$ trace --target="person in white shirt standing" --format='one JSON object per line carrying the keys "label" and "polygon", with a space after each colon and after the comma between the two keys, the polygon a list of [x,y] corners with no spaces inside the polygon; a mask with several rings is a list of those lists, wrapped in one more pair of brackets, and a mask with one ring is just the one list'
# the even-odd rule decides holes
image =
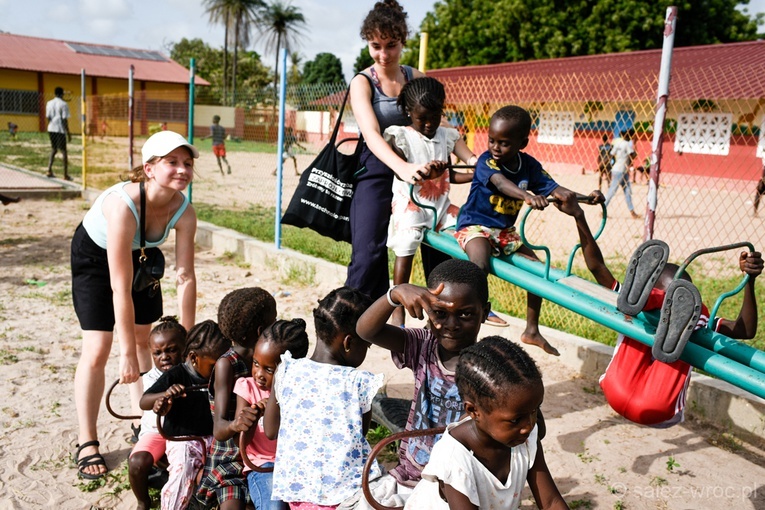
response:
{"label": "person in white shirt standing", "polygon": [[634,134],[634,130],[622,131],[620,138],[614,140],[610,153],[614,158],[614,163],[611,170],[612,180],[606,195],[605,205],[607,207],[611,200],[615,195],[619,187],[623,188],[626,204],[632,218],[637,219],[641,217],[635,212],[631,196],[631,187],[629,177],[629,171],[630,163],[636,155],[633,142]]}
{"label": "person in white shirt standing", "polygon": [[64,179],[70,181],[72,180],[68,173],[68,164],[67,141],[71,141],[71,135],[68,125],[68,119],[70,115],[69,107],[63,99],[64,92],[62,87],[55,87],[55,97],[46,103],[46,116],[48,120],[48,125],[47,129],[49,136],[52,148],[49,161],[47,177],[53,178],[52,166],[56,152],[61,151],[63,158]]}

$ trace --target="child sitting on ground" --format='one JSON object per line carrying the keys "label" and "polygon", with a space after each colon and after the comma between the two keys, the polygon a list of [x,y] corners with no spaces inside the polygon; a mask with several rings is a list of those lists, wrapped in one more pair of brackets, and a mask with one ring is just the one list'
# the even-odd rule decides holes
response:
{"label": "child sitting on ground", "polygon": [[166,446],[168,461],[168,480],[161,491],[161,509],[166,510],[185,509],[193,496],[197,475],[204,464],[206,455],[213,440],[212,435],[213,428],[207,395],[201,391],[188,391],[193,386],[207,385],[213,368],[217,360],[230,346],[231,342],[225,338],[214,321],[206,320],[196,325],[189,331],[187,343],[183,353],[186,362],[169,369],[146,392],[140,400],[141,409],[153,409],[156,414],[164,416],[163,431],[167,436],[200,436],[205,442],[195,440],[185,441],[168,441]]}
{"label": "child sitting on ground", "polygon": [[[394,364],[399,368],[411,368],[414,376],[414,395],[405,430],[421,430],[446,425],[459,420],[463,414],[463,404],[455,384],[454,376],[458,358],[462,350],[476,343],[480,328],[490,309],[487,276],[478,266],[468,261],[452,259],[435,266],[428,279],[428,288],[405,284],[392,287],[387,294],[376,301],[359,319],[357,331],[364,340],[389,350]],[[420,479],[420,473],[428,462],[433,445],[437,438],[428,436],[400,440],[399,465],[375,484],[374,497],[384,505],[401,505]],[[427,329],[415,328],[403,329],[386,323],[394,309],[404,307],[412,316],[421,319],[426,315],[430,324]]]}
{"label": "child sitting on ground", "polygon": [[[206,509],[219,505],[222,510],[244,510],[247,500],[247,484],[239,451],[237,430],[233,429],[236,407],[236,395],[233,391],[237,379],[249,376],[252,370],[252,354],[258,339],[264,330],[275,322],[277,313],[275,301],[271,294],[259,287],[238,289],[226,295],[220,303],[218,311],[218,321],[221,331],[234,344],[217,360],[209,388],[210,408],[213,414],[213,432],[215,439],[210,455],[206,459],[204,471],[196,497]],[[254,414],[255,410],[245,410]]]}
{"label": "child sitting on ground", "polygon": [[212,138],[212,149],[217,161],[221,174],[224,175],[221,160],[227,165],[227,173],[231,175],[231,168],[226,158],[226,146],[225,148],[226,130],[220,124],[221,119],[219,115],[214,115],[212,119],[213,124],[210,127],[210,135],[201,138],[202,140]]}
{"label": "child sitting on ground", "polygon": [[[548,205],[547,196],[551,195],[561,201],[570,201],[576,197],[573,192],[557,184],[544,170],[539,162],[531,156],[521,151],[528,143],[532,117],[521,107],[511,105],[500,108],[491,118],[488,134],[489,149],[479,157],[467,202],[462,208],[458,221],[456,238],[470,260],[488,273],[491,256],[508,255],[514,252],[538,261],[534,251],[523,245],[514,225],[518,215],[524,203],[535,209],[543,209]],[[527,327],[521,336],[522,342],[540,347],[550,354],[560,355],[539,332],[539,317],[542,299],[531,293],[527,293]],[[508,323],[492,313],[488,322],[504,326]]]}
{"label": "child sitting on ground", "polygon": [[[263,468],[273,467],[276,453],[276,442],[266,437],[263,427],[263,416],[268,399],[271,393],[273,378],[282,355],[289,351],[294,360],[304,358],[307,354],[309,343],[304,319],[297,318],[290,321],[280,320],[265,330],[258,341],[253,352],[252,376],[238,379],[233,390],[237,395],[237,410],[234,428],[244,434],[244,441],[247,445],[245,453],[253,465]],[[273,471],[263,472],[253,471],[246,467],[245,472],[247,479],[250,499],[257,510],[287,510],[288,506],[280,501],[272,501]],[[245,412],[246,409],[253,410],[255,414]]]}
{"label": "child sitting on ground", "polygon": [[542,445],[538,438],[537,415],[544,396],[542,377],[534,361],[521,347],[500,336],[490,336],[463,350],[456,368],[456,384],[464,405],[466,416],[457,423],[450,424],[441,438],[433,447],[429,462],[422,472],[422,478],[404,508],[418,510],[479,509],[516,509],[520,506],[522,490],[527,481],[539,509],[568,509],[546,465]]}
{"label": "child sitting on ground", "polygon": [[[451,153],[455,153],[462,161],[475,165],[476,157],[464,144],[454,145],[460,136],[456,129],[440,127],[445,99],[444,86],[434,78],[424,77],[410,80],[402,88],[397,101],[399,107],[411,120],[411,126],[389,126],[384,133],[384,138],[403,159],[414,164],[430,163],[429,174],[412,189],[417,202],[413,202],[410,197],[411,185],[399,179],[393,179],[392,214],[388,229],[387,245],[396,255],[393,278],[395,285],[409,282],[414,255],[423,240],[423,229],[435,227],[437,231],[455,226],[459,208],[451,204],[449,198],[450,183],[470,183],[473,174],[447,170]],[[394,325],[405,326],[405,314],[403,309],[395,309],[392,316]]]}
{"label": "child sitting on ground", "polygon": [[[362,470],[371,449],[365,437],[371,418],[372,399],[382,385],[383,376],[356,369],[365,359],[369,346],[356,333],[356,323],[371,301],[369,297],[354,288],[342,287],[329,293],[313,311],[317,340],[315,350],[310,358],[296,359],[288,352],[284,354],[274,376],[273,391],[267,404],[265,420],[265,434],[272,439],[278,438],[272,498],[290,503],[290,509],[332,509],[350,499],[355,501],[360,497]],[[380,476],[376,461],[370,473]]]}
{"label": "child sitting on ground", "polygon": [[[128,462],[128,470],[130,485],[137,501],[137,509],[142,510],[148,510],[151,505],[151,499],[149,495],[149,477],[153,468],[165,454],[166,446],[166,441],[159,433],[156,427],[156,414],[149,408],[143,412],[137,442],[131,452]],[[187,332],[183,326],[179,324],[176,318],[171,316],[161,317],[159,324],[153,328],[149,336],[149,347],[154,367],[142,376],[143,387],[149,389],[166,372],[183,361],[182,355],[185,348]]]}
{"label": "child sitting on ground", "polygon": [[[681,360],[665,364],[652,356],[652,347],[620,334],[611,361],[600,379],[600,385],[609,404],[619,414],[636,423],[661,428],[669,427],[683,421],[688,386],[693,366]],[[763,261],[759,252],[741,252],[739,259],[739,268],[751,277],[744,290],[743,302],[738,318],[734,321],[713,317],[713,330],[735,339],[749,339],[755,336],[757,325],[757,310],[754,290],[756,277],[762,273]],[[602,254],[591,232],[581,209],[577,203],[561,206],[569,208],[565,212],[575,218],[586,265],[600,285],[620,292],[621,286],[606,265]],[[656,271],[659,275],[642,310],[656,310],[662,306],[667,288],[679,267],[673,264],[665,264],[662,269],[657,264]],[[694,329],[706,327],[709,319],[709,311],[701,304],[701,314]],[[630,284],[642,292],[645,283],[633,280]],[[682,278],[690,281],[688,274],[683,274]],[[595,201],[604,201],[602,195]],[[638,255],[646,245],[638,249]]]}

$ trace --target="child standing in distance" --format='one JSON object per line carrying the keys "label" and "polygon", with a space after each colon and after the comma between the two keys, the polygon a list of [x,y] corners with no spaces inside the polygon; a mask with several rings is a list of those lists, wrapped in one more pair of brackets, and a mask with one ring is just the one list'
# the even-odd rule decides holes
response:
{"label": "child standing in distance", "polygon": [[210,135],[202,138],[203,139],[207,139],[212,138],[212,149],[217,161],[221,174],[224,175],[221,160],[227,165],[227,173],[231,175],[231,168],[226,158],[226,151],[225,144],[226,132],[225,128],[220,125],[220,115],[214,115],[212,119],[212,124],[210,127]]}
{"label": "child standing in distance", "polygon": [[[683,422],[687,390],[693,366],[681,360],[666,364],[653,358],[651,347],[620,334],[611,361],[599,381],[610,406],[622,416],[636,423],[662,428]],[[713,330],[735,339],[750,339],[754,337],[757,327],[757,308],[755,294],[755,279],[763,271],[763,261],[759,252],[741,252],[739,259],[739,266],[742,272],[751,275],[745,290],[741,309],[735,321],[713,317]],[[590,230],[581,207],[576,202],[562,206],[568,208],[565,212],[575,218],[586,265],[600,285],[616,291],[620,290],[621,286],[606,265],[602,254]],[[679,266],[667,263],[650,293],[644,310],[660,309],[664,300],[665,290],[673,278]],[[708,326],[709,314],[707,307],[702,304],[701,315],[695,329]],[[602,202],[604,198],[600,195],[595,201]],[[686,274],[682,277],[690,281],[690,277]]]}
{"label": "child standing in distance", "polygon": [[[393,279],[395,285],[409,282],[414,255],[423,240],[423,229],[433,227],[434,219],[438,231],[455,226],[459,208],[451,204],[449,198],[450,183],[469,183],[472,179],[472,174],[447,170],[451,152],[469,164],[475,164],[476,157],[464,144],[454,145],[460,136],[456,129],[440,127],[445,99],[444,86],[434,78],[423,77],[411,80],[404,85],[397,101],[398,107],[412,120],[409,126],[390,126],[384,132],[384,138],[400,156],[410,163],[419,164],[430,163],[428,176],[413,187],[417,202],[426,207],[420,207],[410,199],[410,184],[394,177],[392,188],[392,214],[389,225],[387,247],[392,249],[396,256]],[[403,309],[395,309],[392,316],[394,325],[405,325],[405,314]]]}
{"label": "child standing in distance", "polygon": [[610,153],[612,147],[608,139],[608,135],[604,134],[602,137],[602,144],[598,146],[598,189],[601,189],[603,180],[607,180],[607,186],[610,186],[611,180],[611,175],[612,157]]}
{"label": "child standing in distance", "polygon": [[[371,449],[365,437],[371,418],[371,405],[374,396],[382,385],[383,376],[355,369],[365,360],[369,345],[356,334],[356,322],[372,301],[358,290],[342,287],[331,292],[321,300],[313,312],[317,337],[316,347],[310,359],[294,359],[289,352],[283,355],[274,377],[273,392],[266,406],[265,433],[270,439],[278,439],[272,498],[289,502],[291,509],[332,509],[349,500],[354,502],[360,499],[362,470]],[[380,476],[376,462],[371,470],[372,476]]]}
{"label": "child standing in distance", "polygon": [[462,351],[456,370],[456,383],[464,404],[466,417],[459,422],[448,425],[446,431],[433,448],[429,464],[423,469],[422,479],[407,502],[405,508],[421,510],[478,509],[498,508],[512,510],[519,508],[524,482],[528,483],[539,509],[568,509],[546,465],[541,443],[538,438],[537,415],[544,396],[542,377],[534,361],[521,347],[500,336],[490,336]]}
{"label": "child standing in distance", "polygon": [[[258,341],[253,354],[252,376],[238,379],[233,390],[237,395],[237,416],[235,427],[245,436],[246,454],[253,464],[260,467],[273,467],[276,454],[276,441],[266,437],[263,426],[263,416],[268,399],[271,393],[273,378],[282,355],[288,350],[294,359],[304,358],[308,353],[309,341],[306,332],[306,324],[303,319],[297,318],[290,321],[280,320],[265,330]],[[245,467],[250,499],[257,510],[288,510],[288,505],[280,501],[272,501],[273,473],[251,471]],[[250,415],[243,412],[246,407],[256,410],[256,416],[253,421]]]}
{"label": "child standing in distance", "polygon": [[170,436],[194,435],[204,437],[205,445],[197,441],[167,441],[168,472],[169,477],[161,492],[161,509],[166,510],[185,509],[194,495],[197,474],[204,464],[204,459],[213,440],[212,435],[213,428],[207,395],[203,392],[187,392],[186,388],[197,385],[207,385],[216,360],[230,347],[231,342],[225,338],[214,321],[206,320],[196,325],[189,331],[187,344],[183,353],[185,362],[170,369],[153,385],[146,392],[140,401],[141,409],[153,409],[156,414],[164,416],[163,431]]}
{"label": "child standing in distance", "polygon": [[[297,168],[297,160],[292,147],[296,146],[304,150],[308,150],[305,147],[298,143],[297,137],[294,135],[294,131],[292,127],[287,127],[285,131],[282,158],[282,164],[288,159],[292,159],[294,167],[294,171],[296,176],[300,175]],[[278,169],[275,168],[271,175],[276,175]]]}
{"label": "child standing in distance", "polygon": [[[360,317],[356,330],[364,340],[391,351],[392,360],[397,367],[412,369],[414,377],[414,395],[405,430],[421,430],[446,425],[459,420],[463,413],[463,405],[454,380],[458,358],[463,349],[476,343],[480,328],[490,309],[486,273],[469,261],[451,259],[435,267],[428,278],[428,288],[405,284],[393,287]],[[383,478],[376,496],[384,504],[401,503],[420,479],[421,470],[428,462],[435,437],[402,439],[399,449],[399,465]],[[410,315],[422,319],[426,314],[430,322],[427,329],[401,328],[386,324],[394,309],[404,307]]]}
{"label": "child standing in distance", "polygon": [[[153,466],[165,455],[166,441],[159,433],[156,427],[156,414],[149,408],[143,412],[140,427],[133,432],[138,432],[138,440],[132,450],[128,461],[130,486],[137,500],[137,509],[142,510],[148,510],[152,502],[149,494],[148,479]],[[161,317],[159,324],[152,329],[149,338],[149,348],[153,361],[154,367],[142,376],[142,383],[144,388],[151,388],[162,375],[172,368],[182,362],[182,354],[185,348],[187,334],[185,328],[177,322],[176,318],[171,316]]]}
{"label": "child standing in distance", "polygon": [[[522,243],[514,224],[524,203],[535,209],[543,209],[548,205],[547,196],[551,195],[562,201],[574,200],[575,196],[573,192],[557,184],[533,157],[521,151],[528,143],[532,117],[522,108],[512,105],[501,108],[491,116],[488,134],[489,149],[479,157],[467,202],[462,208],[458,221],[456,238],[471,260],[488,273],[490,256],[508,255],[515,252],[534,260],[538,260],[536,254]],[[542,336],[539,330],[539,317],[542,299],[531,293],[527,293],[527,326],[520,339],[525,343],[535,345],[554,355],[559,355],[558,351]],[[492,313],[487,321],[491,324],[504,326],[508,323]]]}
{"label": "child standing in distance", "polygon": [[[217,360],[209,388],[210,408],[213,414],[213,433],[215,438],[212,449],[206,460],[203,474],[196,497],[207,509],[219,505],[222,510],[244,510],[247,499],[247,484],[244,474],[238,444],[238,425],[235,425],[236,395],[233,391],[237,379],[249,376],[252,370],[252,355],[258,339],[264,330],[275,322],[277,313],[275,301],[271,294],[260,287],[238,289],[226,295],[220,303],[218,311],[218,321],[221,331],[234,344]],[[250,416],[251,422],[255,422],[257,413],[254,409],[246,408],[241,412]]]}
{"label": "child standing in distance", "polygon": [[18,125],[14,123],[9,121],[7,125],[8,125],[9,133],[11,139],[14,140],[16,139],[16,132],[17,134]]}

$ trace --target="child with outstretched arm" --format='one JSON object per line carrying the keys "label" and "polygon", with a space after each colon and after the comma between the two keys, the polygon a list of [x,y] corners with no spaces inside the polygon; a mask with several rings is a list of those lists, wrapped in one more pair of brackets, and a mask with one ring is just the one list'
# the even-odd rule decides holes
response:
{"label": "child with outstretched arm", "polygon": [[[463,404],[455,382],[455,369],[462,350],[476,343],[481,326],[490,309],[487,277],[484,271],[472,262],[452,259],[437,265],[428,277],[428,288],[407,284],[394,286],[362,315],[357,324],[357,332],[362,339],[391,351],[392,360],[398,368],[411,368],[414,376],[414,395],[405,430],[420,430],[447,425],[459,420],[464,414]],[[402,439],[399,449],[399,466],[374,483],[373,494],[379,503],[399,505],[403,503],[421,478],[422,470],[429,460],[431,450],[437,438],[427,437]],[[429,328],[403,328],[386,324],[392,312],[402,306],[412,317],[429,319]]]}
{"label": "child with outstretched arm", "polygon": [[[544,209],[548,204],[547,196],[551,195],[561,201],[575,200],[575,193],[557,184],[533,157],[521,151],[528,144],[532,117],[521,107],[511,105],[499,109],[491,118],[488,134],[489,149],[478,158],[469,196],[458,218],[456,238],[472,262],[488,273],[490,258],[515,252],[534,260],[539,260],[532,250],[523,245],[514,225],[519,212],[524,204],[536,209]],[[538,346],[550,354],[559,355],[558,351],[544,338],[539,330],[539,317],[542,299],[534,294],[527,293],[527,326],[521,337],[522,342]],[[507,326],[506,322],[494,314],[489,314],[488,324]]]}
{"label": "child with outstretched arm", "polygon": [[[599,381],[609,405],[617,412],[633,422],[660,428],[668,427],[683,421],[687,386],[690,380],[692,366],[681,360],[665,364],[652,356],[652,348],[620,333],[612,359]],[[757,308],[754,290],[756,277],[762,273],[763,261],[760,252],[742,252],[739,257],[739,266],[742,272],[749,274],[750,278],[744,290],[742,307],[737,318],[733,321],[720,318],[712,318],[714,331],[736,339],[750,339],[755,336],[757,325]],[[606,265],[602,254],[589,228],[582,210],[576,202],[560,205],[561,210],[575,218],[586,265],[600,285],[619,292],[621,286]],[[679,267],[675,264],[666,264],[658,277],[643,309],[654,310],[662,306],[666,290]],[[708,309],[702,305],[700,318],[694,329],[705,327],[710,319]],[[594,202],[603,202],[603,196],[598,192]],[[683,278],[690,281],[690,276],[684,273]]]}

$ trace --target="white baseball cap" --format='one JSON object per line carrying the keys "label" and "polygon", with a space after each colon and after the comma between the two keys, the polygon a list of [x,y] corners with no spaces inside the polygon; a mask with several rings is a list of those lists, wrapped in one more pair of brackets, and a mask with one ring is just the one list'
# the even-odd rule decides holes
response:
{"label": "white baseball cap", "polygon": [[151,136],[144,144],[142,148],[142,163],[144,164],[154,157],[162,157],[168,154],[177,148],[183,146],[187,147],[191,152],[194,158],[199,158],[199,151],[192,145],[181,135],[172,131],[161,131]]}

